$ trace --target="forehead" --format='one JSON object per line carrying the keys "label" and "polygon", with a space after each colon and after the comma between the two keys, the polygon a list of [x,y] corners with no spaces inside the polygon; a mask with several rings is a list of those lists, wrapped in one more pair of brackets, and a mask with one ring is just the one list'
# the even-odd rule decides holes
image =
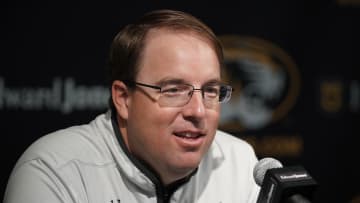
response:
{"label": "forehead", "polygon": [[141,60],[139,66],[138,78],[147,78],[152,77],[157,78],[155,74],[162,78],[167,74],[173,74],[170,76],[175,76],[174,74],[180,78],[183,77],[189,77],[189,73],[196,71],[202,75],[212,77],[219,77],[220,67],[218,58],[210,40],[194,32],[189,31],[161,29],[155,29],[148,32],[146,38],[144,48],[141,55]]}
{"label": "forehead", "polygon": [[150,41],[155,40],[164,39],[167,37],[176,37],[180,38],[189,37],[199,40],[209,45],[215,52],[216,54],[216,46],[215,44],[209,36],[203,33],[196,32],[193,30],[183,28],[185,29],[178,28],[180,29],[172,28],[153,28],[148,31],[145,37],[144,43],[144,47],[148,45]]}

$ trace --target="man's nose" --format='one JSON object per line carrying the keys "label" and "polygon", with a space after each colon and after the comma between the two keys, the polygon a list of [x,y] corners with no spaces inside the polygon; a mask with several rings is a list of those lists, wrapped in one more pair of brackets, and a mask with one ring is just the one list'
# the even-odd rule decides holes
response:
{"label": "man's nose", "polygon": [[202,91],[196,89],[192,94],[192,95],[188,103],[184,106],[184,110],[183,113],[184,117],[192,117],[198,119],[203,118],[205,115],[205,107],[202,94]]}

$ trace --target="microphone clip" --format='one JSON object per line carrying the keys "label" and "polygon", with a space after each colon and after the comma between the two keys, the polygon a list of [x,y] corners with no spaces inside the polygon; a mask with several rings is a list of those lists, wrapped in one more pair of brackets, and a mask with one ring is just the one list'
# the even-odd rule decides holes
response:
{"label": "microphone clip", "polygon": [[302,166],[292,166],[290,167],[276,168],[270,169],[266,171],[262,186],[258,198],[257,203],[281,203],[292,202],[296,203],[303,202],[311,202],[307,200],[312,199],[313,193],[318,184]]}

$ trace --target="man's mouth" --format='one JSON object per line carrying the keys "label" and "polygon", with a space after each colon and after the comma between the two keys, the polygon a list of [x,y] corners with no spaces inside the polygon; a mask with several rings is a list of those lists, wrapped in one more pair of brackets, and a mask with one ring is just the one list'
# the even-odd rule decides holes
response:
{"label": "man's mouth", "polygon": [[187,150],[185,151],[195,151],[199,149],[204,143],[205,141],[206,133],[204,132],[193,130],[194,131],[188,130],[184,130],[182,131],[176,131],[172,134],[175,135],[176,140],[175,138],[176,143],[182,148]]}
{"label": "man's mouth", "polygon": [[204,134],[191,132],[178,132],[174,133],[175,136],[188,139],[194,139],[204,136]]}

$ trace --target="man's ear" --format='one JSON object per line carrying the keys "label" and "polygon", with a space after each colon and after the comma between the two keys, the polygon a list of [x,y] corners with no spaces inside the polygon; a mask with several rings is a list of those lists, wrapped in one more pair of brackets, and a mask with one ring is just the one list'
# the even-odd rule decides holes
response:
{"label": "man's ear", "polygon": [[113,81],[111,89],[112,99],[114,105],[118,113],[121,118],[127,120],[128,118],[128,108],[129,92],[128,88],[122,81],[116,80],[114,81]]}

